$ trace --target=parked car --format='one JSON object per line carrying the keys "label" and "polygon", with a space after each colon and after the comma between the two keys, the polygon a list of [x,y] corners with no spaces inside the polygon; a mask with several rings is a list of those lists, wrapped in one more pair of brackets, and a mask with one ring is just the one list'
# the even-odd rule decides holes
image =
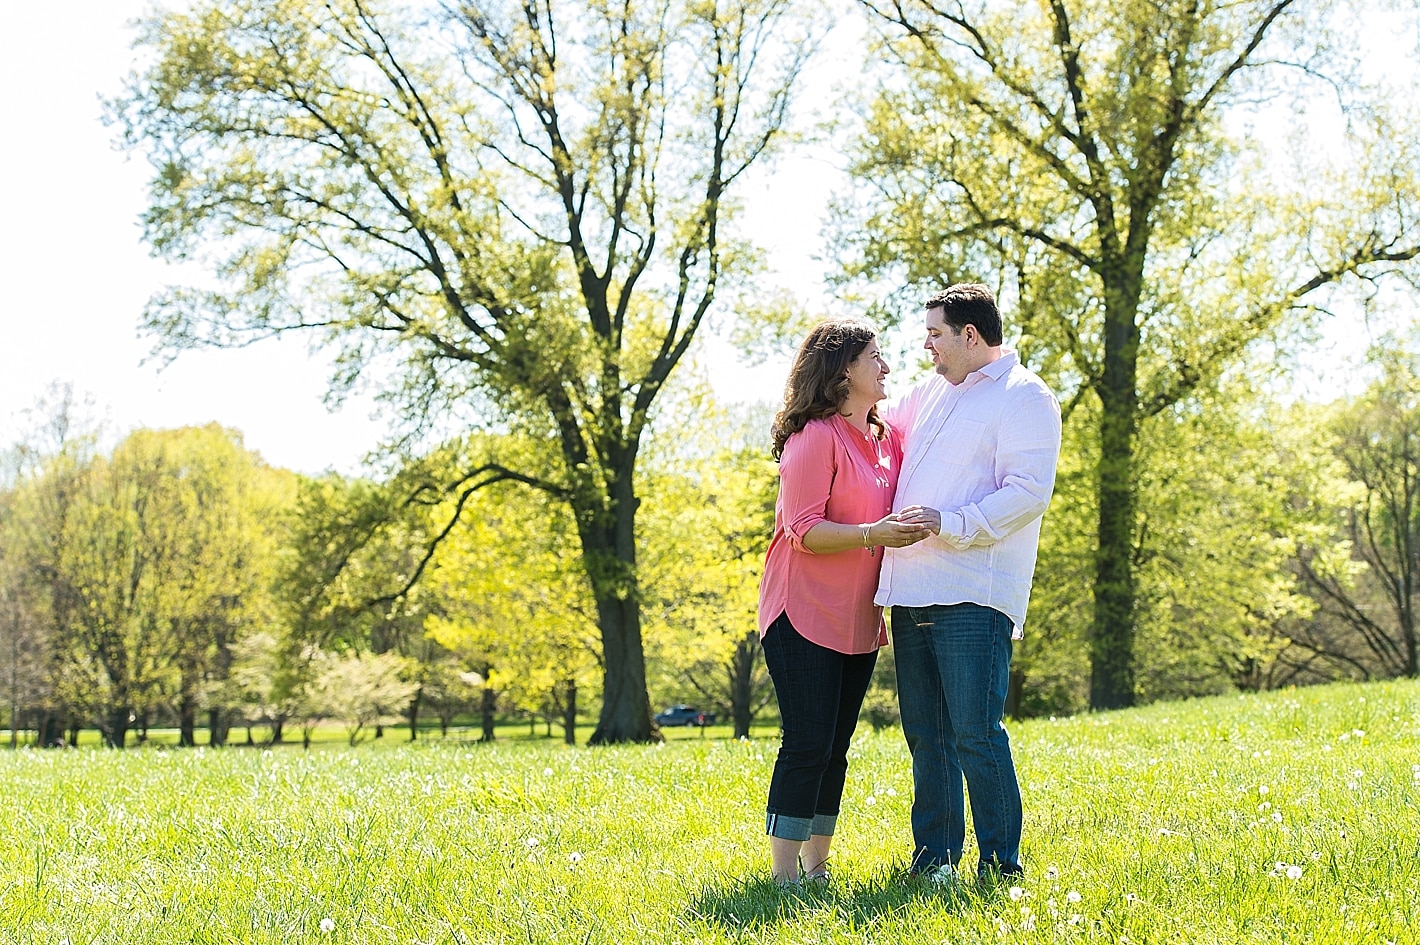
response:
{"label": "parked car", "polygon": [[716,715],[712,712],[702,712],[693,706],[685,704],[676,704],[655,715],[655,720],[659,726],[706,726],[714,723]]}

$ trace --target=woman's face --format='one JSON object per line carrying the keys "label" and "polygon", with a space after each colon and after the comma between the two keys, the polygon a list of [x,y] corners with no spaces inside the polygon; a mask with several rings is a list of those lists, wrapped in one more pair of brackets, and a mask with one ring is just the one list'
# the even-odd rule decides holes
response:
{"label": "woman's face", "polygon": [[867,344],[848,366],[848,399],[876,403],[886,398],[886,377],[890,373],[890,369],[882,357],[875,339]]}

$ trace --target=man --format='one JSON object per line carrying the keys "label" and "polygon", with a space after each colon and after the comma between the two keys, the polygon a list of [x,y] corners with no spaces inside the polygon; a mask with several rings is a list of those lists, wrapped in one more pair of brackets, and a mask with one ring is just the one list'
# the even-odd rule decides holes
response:
{"label": "man", "polygon": [[875,601],[889,607],[903,729],[912,755],[915,793],[911,817],[915,848],[910,870],[942,882],[953,877],[964,850],[965,820],[963,778],[970,800],[982,879],[1020,873],[1021,797],[1003,718],[1013,640],[1021,637],[1032,580],[1042,517],[1053,490],[1061,433],[1059,402],[1042,381],[1002,345],[1001,321],[994,297],[987,286],[958,283],[926,300],[926,348],[930,351],[936,374],[920,384],[890,413],[890,423],[907,431],[907,449],[893,508],[924,507],[921,516],[934,534],[912,546],[887,549]]}

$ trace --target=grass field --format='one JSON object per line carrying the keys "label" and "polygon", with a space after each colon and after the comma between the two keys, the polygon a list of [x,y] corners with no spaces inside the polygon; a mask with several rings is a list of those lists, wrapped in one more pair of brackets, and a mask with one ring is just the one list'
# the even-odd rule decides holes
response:
{"label": "grass field", "polygon": [[551,943],[793,942],[798,943],[1259,942],[1420,943],[1420,683],[1407,682],[1294,690],[1020,724],[1012,729],[1026,802],[1025,879],[1013,888],[920,888],[896,877],[907,851],[911,780],[905,748],[897,731],[859,734],[834,859],[835,879],[826,890],[784,895],[768,883],[762,810],[775,739],[678,738],[657,748],[586,749],[533,739],[490,745],[424,739],[414,745],[323,749],[0,752],[0,943]]}

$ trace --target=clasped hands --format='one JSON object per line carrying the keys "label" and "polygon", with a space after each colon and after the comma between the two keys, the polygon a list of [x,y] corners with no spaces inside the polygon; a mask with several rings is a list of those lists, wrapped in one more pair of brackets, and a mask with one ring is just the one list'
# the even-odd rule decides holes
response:
{"label": "clasped hands", "polygon": [[888,515],[870,527],[870,537],[872,544],[888,547],[906,547],[941,531],[941,516],[938,510],[918,505],[914,505]]}

